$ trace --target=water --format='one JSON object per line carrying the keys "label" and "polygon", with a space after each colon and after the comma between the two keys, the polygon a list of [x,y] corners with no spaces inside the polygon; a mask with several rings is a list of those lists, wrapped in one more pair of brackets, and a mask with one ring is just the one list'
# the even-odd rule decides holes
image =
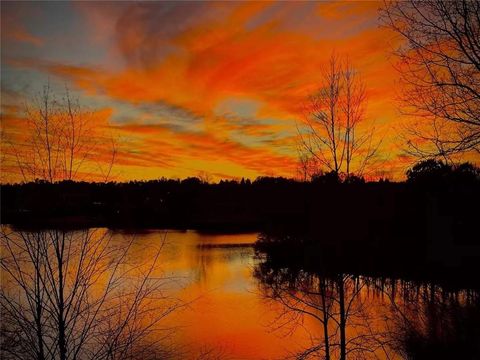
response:
{"label": "water", "polygon": [[[214,235],[201,234],[194,231],[181,232],[169,231],[166,237],[166,243],[161,258],[160,265],[165,275],[179,278],[178,297],[190,304],[187,308],[173,313],[167,322],[182,328],[175,333],[176,341],[195,355],[211,349],[221,357],[236,359],[268,359],[280,357],[293,348],[298,348],[302,342],[307,340],[306,334],[299,333],[292,336],[286,336],[273,332],[270,324],[276,319],[275,305],[265,301],[258,287],[258,282],[253,276],[254,267],[259,260],[255,259],[253,245],[257,238],[257,234]],[[139,242],[160,242],[164,235],[164,231],[154,231],[137,235]]]}
{"label": "water", "polygon": [[[345,274],[328,278],[305,273],[298,269],[278,268],[255,255],[253,246],[259,234],[205,234],[194,231],[185,232],[156,230],[131,233],[96,228],[94,236],[105,236],[113,240],[111,244],[122,245],[132,242],[126,261],[136,270],[128,273],[133,282],[136,275],[146,274],[148,268],[134,267],[155,258],[160,247],[160,255],[150,276],[161,280],[162,301],[174,301],[177,307],[159,322],[162,332],[152,332],[151,336],[162,336],[162,346],[170,346],[173,352],[172,358],[211,359],[274,359],[311,352],[310,358],[322,358],[325,354],[325,330],[328,334],[331,359],[340,357],[340,300],[343,299],[347,358],[397,359],[419,354],[427,345],[440,351],[438,358],[451,358],[450,347],[468,354],[479,338],[477,323],[480,317],[478,297],[468,290],[449,292],[433,284],[422,284],[399,280],[370,278]],[[324,327],[322,321],[328,312],[328,325]],[[97,285],[107,281],[102,277],[97,280]],[[168,329],[168,337],[163,338],[164,329]]]}
{"label": "water", "polygon": [[[192,354],[199,354],[208,349],[222,358],[241,359],[270,359],[296,355],[324,343],[323,326],[317,318],[305,314],[301,309],[321,317],[322,308],[317,289],[320,279],[314,276],[294,274],[290,271],[282,272],[281,276],[269,267],[262,267],[263,261],[255,256],[253,245],[259,234],[212,235],[202,234],[194,231],[180,232],[170,231],[166,235],[166,244],[162,256],[161,266],[167,275],[181,279],[177,294],[182,300],[190,303],[187,308],[173,313],[168,322],[182,327],[175,335],[177,344],[181,344]],[[350,313],[346,321],[346,334],[351,358],[395,359],[402,358],[415,351],[409,343],[415,341],[415,336],[424,336],[426,341],[435,341],[444,336],[452,337],[452,334],[440,334],[441,330],[434,329],[432,334],[430,327],[442,327],[440,323],[431,323],[437,312],[449,323],[447,310],[460,319],[463,312],[454,312],[465,304],[466,292],[458,292],[453,295],[434,285],[367,278],[355,278],[345,275],[342,280],[346,306],[351,305]],[[331,358],[338,358],[339,348],[333,344],[338,341],[338,326],[334,323],[339,317],[333,314],[329,324]],[[158,242],[165,234],[160,230],[137,235],[140,242]],[[338,292],[333,288],[337,285],[330,282],[330,313],[338,314]],[[312,358],[324,353],[322,348],[318,353],[314,352]],[[376,351],[359,351],[363,347]],[[403,320],[408,317],[408,323]]]}

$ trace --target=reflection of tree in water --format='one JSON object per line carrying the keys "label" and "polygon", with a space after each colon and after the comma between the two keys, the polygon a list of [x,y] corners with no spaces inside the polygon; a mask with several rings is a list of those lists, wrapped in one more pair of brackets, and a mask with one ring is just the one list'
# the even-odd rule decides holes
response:
{"label": "reflection of tree in water", "polygon": [[195,280],[199,282],[206,283],[209,275],[212,271],[212,268],[215,264],[222,263],[230,265],[236,262],[241,262],[252,257],[253,253],[252,244],[242,244],[197,244],[193,254],[195,259],[193,260],[195,272]]}
{"label": "reflection of tree in water", "polygon": [[316,358],[321,355],[324,359],[340,358],[338,359],[354,358],[359,359],[377,355],[381,352],[389,354],[386,346],[389,341],[385,333],[376,328],[376,323],[378,315],[374,313],[368,303],[369,299],[363,295],[366,282],[360,277],[344,274],[313,274],[302,271],[290,271],[290,269],[273,269],[261,264],[256,267],[255,276],[261,280],[261,288],[264,296],[270,300],[281,303],[282,307],[274,325],[278,328],[286,328],[290,331],[294,330],[295,326],[303,323],[305,315],[321,323],[321,335],[310,334],[312,339],[312,346],[293,356],[302,359]]}
{"label": "reflection of tree in water", "polygon": [[392,346],[398,354],[407,359],[476,359],[480,358],[480,299],[478,291],[467,290],[455,291],[448,291],[431,283],[427,284],[396,281],[391,283],[383,289],[388,296],[390,311],[386,320],[393,325],[390,336],[393,340]]}
{"label": "reflection of tree in water", "polygon": [[260,282],[260,289],[267,300],[281,304],[276,321],[271,325],[276,329],[283,329],[289,334],[299,326],[308,327],[303,324],[307,318],[319,324],[321,328],[313,334],[310,326],[311,346],[293,355],[294,358],[303,359],[317,358],[332,359],[450,359],[456,358],[475,359],[480,355],[480,331],[478,325],[480,318],[480,305],[478,293],[470,290],[447,290],[431,283],[396,280],[343,273],[338,268],[320,270],[318,264],[313,265],[304,259],[291,260],[296,256],[278,258],[267,256],[255,267],[255,276]]}

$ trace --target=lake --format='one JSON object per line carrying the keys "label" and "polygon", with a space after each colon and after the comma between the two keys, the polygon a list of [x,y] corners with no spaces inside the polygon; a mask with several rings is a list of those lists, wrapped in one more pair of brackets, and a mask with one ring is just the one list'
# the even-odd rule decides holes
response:
{"label": "lake", "polygon": [[[212,359],[273,359],[289,357],[318,358],[326,355],[325,339],[329,338],[328,352],[333,360],[345,356],[350,359],[400,359],[419,353],[419,346],[436,346],[446,357],[450,348],[462,346],[466,353],[472,353],[468,346],[475,346],[478,332],[476,319],[480,319],[477,293],[467,289],[451,291],[432,283],[423,283],[397,279],[351,275],[347,273],[321,275],[308,273],[299,268],[290,268],[269,262],[265,256],[255,255],[254,244],[258,238],[258,233],[236,234],[208,234],[191,231],[146,230],[131,232],[96,229],[91,233],[112,239],[112,244],[132,243],[125,262],[129,264],[139,264],[154,258],[160,248],[159,256],[149,276],[156,279],[162,279],[161,296],[154,300],[175,302],[175,309],[167,314],[158,325],[161,331],[150,333],[150,337],[159,335],[161,344],[172,349],[171,358]],[[128,275],[149,273],[140,266],[133,266],[136,272]],[[105,277],[98,277],[97,284],[106,282]]]}
{"label": "lake", "polygon": [[[160,265],[166,275],[178,278],[178,297],[190,303],[187,308],[172,313],[168,322],[182,328],[175,333],[176,341],[194,354],[203,353],[207,349],[221,358],[242,359],[272,359],[297,354],[322,342],[322,325],[312,316],[298,316],[298,312],[286,312],[285,303],[299,305],[298,296],[278,299],[282,296],[271,296],[272,286],[263,284],[264,277],[259,269],[262,259],[255,256],[253,245],[259,234],[204,234],[193,231],[169,231],[166,235],[166,244],[162,253]],[[347,321],[347,334],[351,338],[358,336],[361,341],[377,351],[360,355],[369,358],[402,358],[399,354],[404,349],[396,349],[403,344],[392,344],[385,332],[386,328],[393,327],[396,316],[385,282],[378,286],[378,279],[361,278],[356,280],[361,284],[354,302],[362,304],[356,309],[362,316],[355,314]],[[447,299],[450,295],[438,287],[434,287],[433,295],[428,285],[398,281],[393,282],[398,288],[392,288],[398,309],[404,304],[411,315],[423,327],[422,298],[430,309],[433,303],[438,304],[437,297]],[[141,243],[159,242],[165,235],[165,231],[151,231],[136,235]],[[380,340],[391,345],[394,350],[379,345],[373,333],[377,334]],[[301,305],[301,309],[313,310],[318,313],[321,307]],[[295,282],[297,295],[308,293]],[[369,322],[369,336],[365,336],[365,322]],[[415,304],[413,309],[407,307],[406,297],[412,300],[408,305]],[[445,311],[447,302],[440,303],[438,307]],[[278,289],[285,289],[275,284],[276,295],[280,295]],[[466,295],[460,292],[454,294],[461,297]],[[359,353],[353,358],[361,358]],[[425,301],[433,298],[433,302]]]}
{"label": "lake", "polygon": [[[275,320],[276,312],[273,304],[265,301],[258,287],[258,282],[253,276],[254,267],[259,260],[255,259],[253,245],[257,238],[257,233],[228,235],[222,234],[203,234],[193,231],[180,232],[176,231],[168,231],[165,244],[159,265],[167,276],[172,276],[178,279],[178,295],[181,299],[190,303],[188,308],[172,313],[167,322],[182,328],[174,334],[177,342],[196,354],[213,349],[215,354],[225,358],[240,359],[268,359],[280,357],[309,339],[305,334],[300,332],[291,336],[283,336],[272,331],[271,323]],[[165,231],[151,231],[136,235],[141,242],[161,242]]]}

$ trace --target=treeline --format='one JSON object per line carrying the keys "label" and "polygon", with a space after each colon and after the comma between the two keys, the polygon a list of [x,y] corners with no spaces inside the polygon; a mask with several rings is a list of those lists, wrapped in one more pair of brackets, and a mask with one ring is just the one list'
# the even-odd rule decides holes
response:
{"label": "treeline", "polygon": [[384,180],[366,183],[362,178],[351,177],[342,179],[332,173],[315,176],[309,183],[278,177],[261,177],[254,180],[223,180],[215,184],[209,184],[195,177],[182,180],[166,179],[143,181],[96,183],[65,181],[53,183],[42,181],[20,184],[1,185],[1,199],[2,222],[19,226],[97,226],[120,227],[161,227],[185,229],[222,230],[242,231],[249,230],[262,230],[273,227],[288,225],[305,229],[318,224],[323,227],[346,217],[353,223],[373,223],[378,216],[397,221],[407,216],[413,221],[418,214],[418,219],[424,219],[428,207],[437,201],[435,208],[456,217],[464,218],[464,212],[476,217],[478,210],[473,201],[478,198],[480,180],[479,169],[469,164],[452,166],[431,160],[419,163],[407,172],[407,182],[395,183]]}
{"label": "treeline", "polygon": [[301,208],[301,201],[310,185],[283,178],[263,177],[254,181],[246,180],[223,180],[216,184],[210,184],[194,177],[181,180],[163,179],[147,181],[96,183],[65,181],[54,183],[40,181],[24,184],[2,185],[2,223],[9,223],[19,225],[49,224],[57,226],[64,224],[94,226],[127,227],[162,227],[184,229],[193,228],[215,230],[258,230],[273,212],[284,213],[287,204],[297,211]]}
{"label": "treeline", "polygon": [[480,288],[476,271],[480,257],[480,238],[478,228],[480,192],[480,170],[471,164],[448,165],[440,161],[428,160],[417,164],[407,171],[407,181],[403,183],[390,183],[386,182],[364,183],[357,181],[353,183],[319,187],[317,191],[312,191],[313,207],[307,212],[308,216],[303,222],[284,222],[268,228],[261,233],[255,246],[257,253],[265,259],[265,263],[281,269],[293,269],[326,275],[344,273],[383,278],[397,278],[441,284],[446,289]]}

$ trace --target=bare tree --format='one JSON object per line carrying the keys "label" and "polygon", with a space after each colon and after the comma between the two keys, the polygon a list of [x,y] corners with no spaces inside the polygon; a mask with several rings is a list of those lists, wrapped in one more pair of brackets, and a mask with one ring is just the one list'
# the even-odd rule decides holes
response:
{"label": "bare tree", "polygon": [[433,119],[426,124],[420,120],[402,126],[399,137],[404,145],[403,149],[406,154],[418,160],[440,159],[447,164],[452,164],[460,154],[459,152],[450,150],[449,141],[444,140],[449,139],[455,131],[450,124],[438,119]]}
{"label": "bare tree", "polygon": [[306,106],[306,115],[304,121],[297,126],[300,140],[301,159],[315,159],[319,166],[333,172],[339,176],[343,175],[347,178],[353,175],[362,176],[371,164],[377,152],[379,143],[373,143],[374,127],[366,131],[359,126],[365,119],[366,99],[366,92],[365,85],[348,60],[343,60],[335,54],[331,54],[328,66],[322,72],[322,80],[319,91],[311,96],[309,102]]}
{"label": "bare tree", "polygon": [[206,171],[199,171],[197,176],[200,181],[204,184],[208,184],[212,182],[212,176]]}
{"label": "bare tree", "polygon": [[314,334],[310,334],[312,341],[312,346],[298,353],[294,353],[293,356],[300,359],[305,359],[322,353],[325,359],[330,359],[331,355],[331,351],[330,343],[332,339],[329,328],[329,323],[331,310],[330,293],[332,289],[326,281],[315,276],[302,272],[294,273],[286,269],[277,271],[261,266],[256,270],[256,274],[261,280],[261,290],[264,297],[267,301],[273,301],[281,304],[277,316],[271,324],[271,327],[275,330],[283,330],[287,336],[291,335],[300,324],[303,324],[303,317],[307,316],[317,321],[321,324],[323,332],[323,338],[317,338]]}
{"label": "bare tree", "polygon": [[446,160],[451,154],[480,150],[480,2],[464,0],[456,1],[421,1],[407,0],[405,1],[386,1],[380,15],[385,25],[395,31],[403,41],[396,51],[399,61],[398,67],[403,87],[404,112],[424,120],[416,130],[417,123],[407,130],[409,153],[421,158],[441,157]]}
{"label": "bare tree", "polygon": [[1,238],[2,252],[1,265],[3,276],[0,295],[0,307],[2,318],[2,358],[33,359],[45,360],[50,359],[137,359],[141,353],[144,359],[152,358],[153,354],[164,350],[157,346],[157,342],[168,334],[168,329],[159,328],[161,320],[180,306],[179,302],[162,293],[162,289],[171,279],[155,276],[162,246],[155,249],[151,260],[146,262],[132,262],[131,258],[134,239],[123,239],[122,243],[115,242],[109,234],[90,230],[74,231],[52,230],[29,232],[11,232],[4,230]]}
{"label": "bare tree", "polygon": [[316,158],[310,155],[305,150],[305,149],[300,146],[298,149],[298,164],[297,168],[298,176],[301,181],[308,181],[312,179],[315,175],[319,173],[320,167]]}
{"label": "bare tree", "polygon": [[[362,155],[362,159],[357,168],[357,173],[363,174],[365,168],[372,159],[376,152],[376,148],[371,148],[371,142],[374,129],[369,130],[372,132],[365,135],[358,134],[358,126],[365,116],[366,99],[366,91],[364,82],[359,79],[358,73],[347,60],[343,70],[342,78],[343,76],[344,95],[341,102],[341,108],[345,121],[345,136],[344,140],[345,154],[345,171],[348,178],[351,172],[352,161]],[[358,153],[363,149],[367,145],[367,152],[363,154]]]}
{"label": "bare tree", "polygon": [[[25,104],[25,109],[24,113],[27,121],[23,129],[24,134],[14,136],[4,131],[2,135],[4,144],[3,150],[6,154],[4,161],[9,160],[20,174],[23,181],[31,181],[39,179],[50,182],[80,179],[84,177],[85,173],[99,171],[102,180],[107,181],[110,177],[117,153],[117,147],[113,136],[108,132],[108,123],[104,128],[94,121],[93,113],[82,108],[78,100],[73,98],[67,88],[62,99],[57,99],[52,92],[50,84],[46,84],[41,93]],[[98,159],[100,155],[103,157],[107,156],[108,160],[101,165]],[[94,164],[98,164],[96,170]]]}

